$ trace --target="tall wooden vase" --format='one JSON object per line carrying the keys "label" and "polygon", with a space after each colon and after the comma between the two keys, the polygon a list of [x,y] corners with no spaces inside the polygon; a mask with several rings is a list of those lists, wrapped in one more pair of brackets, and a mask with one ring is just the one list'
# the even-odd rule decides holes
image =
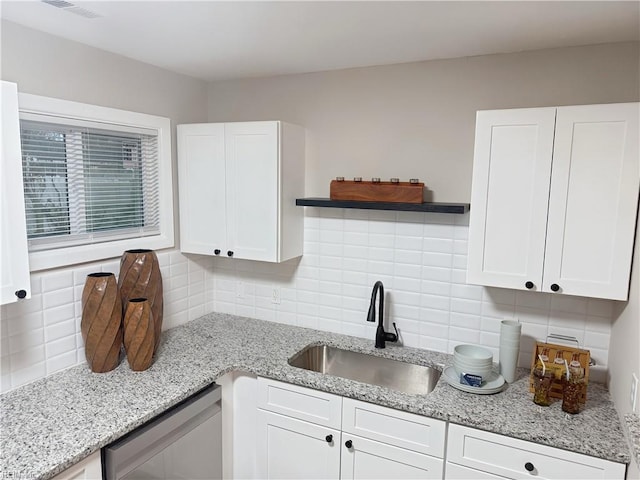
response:
{"label": "tall wooden vase", "polygon": [[153,316],[149,302],[146,298],[136,298],[129,300],[125,310],[123,323],[124,329],[124,344],[128,362],[132,371],[145,371],[152,363],[156,336]]}
{"label": "tall wooden vase", "polygon": [[126,307],[130,299],[137,298],[146,298],[150,306],[154,322],[154,354],[159,344],[163,317],[163,290],[161,273],[157,255],[153,250],[144,249],[126,250],[121,258],[118,283],[123,307]]}
{"label": "tall wooden vase", "polygon": [[93,372],[103,373],[112,370],[119,364],[121,347],[123,341],[122,318],[122,305],[114,273],[101,272],[88,274],[82,294],[82,307],[81,330],[85,346],[85,356],[90,367]]}

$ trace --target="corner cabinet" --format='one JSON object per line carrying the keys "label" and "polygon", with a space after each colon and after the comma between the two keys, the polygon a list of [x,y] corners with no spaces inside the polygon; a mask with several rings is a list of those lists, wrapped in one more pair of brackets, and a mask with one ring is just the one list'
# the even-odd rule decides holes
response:
{"label": "corner cabinet", "polygon": [[12,303],[31,296],[28,250],[22,172],[22,159],[20,137],[17,84],[1,81],[1,132],[2,154],[0,158],[0,178],[1,202],[0,233],[1,240],[0,249],[0,304]]}
{"label": "corner cabinet", "polygon": [[390,479],[442,479],[446,423],[432,419],[322,392],[271,380],[258,378],[257,453],[257,478],[268,479]]}
{"label": "corner cabinet", "polygon": [[180,222],[180,243],[182,252],[270,262],[281,262],[303,255],[303,209],[296,209],[296,199],[304,194],[305,132],[301,127],[277,121],[249,122],[198,124],[186,124],[177,126],[178,146],[179,200]]}
{"label": "corner cabinet", "polygon": [[626,103],[489,111],[479,111],[477,115],[472,188],[467,276],[468,283],[490,286],[619,300],[627,300],[640,184],[639,119],[640,103]]}

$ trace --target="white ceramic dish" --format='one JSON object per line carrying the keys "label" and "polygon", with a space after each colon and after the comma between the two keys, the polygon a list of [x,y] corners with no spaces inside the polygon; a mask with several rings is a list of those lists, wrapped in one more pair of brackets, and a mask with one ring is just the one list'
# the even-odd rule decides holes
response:
{"label": "white ceramic dish", "polygon": [[492,352],[484,348],[473,345],[465,344],[461,344],[454,347],[454,357],[460,358],[462,360],[474,362],[492,362],[493,355]]}
{"label": "white ceramic dish", "polygon": [[492,371],[487,380],[483,382],[482,386],[478,387],[473,387],[459,383],[459,377],[453,367],[449,366],[444,369],[443,374],[445,381],[455,388],[468,393],[481,394],[492,394],[500,392],[504,388],[505,382],[504,378],[499,374]]}

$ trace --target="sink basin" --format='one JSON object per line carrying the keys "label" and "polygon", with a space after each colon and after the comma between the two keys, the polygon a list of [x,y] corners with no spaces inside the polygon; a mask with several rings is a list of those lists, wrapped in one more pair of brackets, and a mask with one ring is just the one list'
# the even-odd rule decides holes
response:
{"label": "sink basin", "polygon": [[441,375],[441,371],[433,367],[423,366],[328,346],[319,345],[307,347],[293,356],[288,363],[292,366],[324,374],[328,374],[361,382],[385,387],[405,393],[414,394],[429,394],[435,387],[437,382]]}

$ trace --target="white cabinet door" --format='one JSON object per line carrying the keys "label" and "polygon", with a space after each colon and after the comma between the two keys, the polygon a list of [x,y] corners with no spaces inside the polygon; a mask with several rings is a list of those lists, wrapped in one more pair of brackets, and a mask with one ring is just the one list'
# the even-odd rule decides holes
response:
{"label": "white cabinet door", "polygon": [[279,207],[280,173],[279,162],[279,122],[243,122],[225,124],[225,138],[228,214],[227,220],[229,247],[234,257],[248,259],[275,262],[278,257]]}
{"label": "white cabinet door", "polygon": [[209,124],[187,124],[178,126],[178,151],[181,252],[225,256],[242,259],[272,262],[280,262],[303,255],[303,209],[295,207],[295,199],[304,195],[304,156],[305,134],[303,128],[275,121]]}
{"label": "white cabinet door", "polygon": [[552,285],[557,285],[560,293],[626,300],[628,295],[630,264],[634,239],[640,173],[639,130],[639,103],[558,107],[547,233],[547,245],[544,269],[543,291],[552,291]]}
{"label": "white cabinet door", "polygon": [[627,300],[640,184],[639,119],[639,103],[506,110],[478,112],[477,123],[469,238],[467,281],[481,285],[623,300]]}
{"label": "white cabinet door", "polygon": [[214,255],[216,250],[220,250],[219,255],[227,245],[226,212],[226,195],[224,133],[224,124],[189,124],[177,126],[178,148],[181,157],[178,163],[179,177],[180,227],[181,251],[190,253]]}
{"label": "white cabinet door", "polygon": [[57,475],[51,480],[98,480],[102,479],[101,455],[99,450],[83,460]]}
{"label": "white cabinet door", "polygon": [[402,448],[352,435],[344,433],[343,438],[341,465],[341,476],[343,480],[359,479],[363,480],[378,479],[441,479],[443,474],[443,460]]}
{"label": "white cabinet door", "polygon": [[265,479],[338,479],[340,475],[340,431],[259,409],[257,415],[257,462],[258,478]]}
{"label": "white cabinet door", "polygon": [[31,294],[29,270],[27,237],[22,172],[22,159],[20,141],[20,130],[19,126],[17,85],[13,83],[2,81],[1,100],[1,135],[2,153],[0,164],[1,213],[0,224],[0,305],[14,302],[21,298],[30,298]]}
{"label": "white cabinet door", "polygon": [[531,290],[540,290],[542,281],[549,186],[551,169],[555,115],[556,108],[535,108],[514,110],[480,111],[477,116],[471,204],[467,279],[468,283],[519,289],[525,289],[528,281]]}

